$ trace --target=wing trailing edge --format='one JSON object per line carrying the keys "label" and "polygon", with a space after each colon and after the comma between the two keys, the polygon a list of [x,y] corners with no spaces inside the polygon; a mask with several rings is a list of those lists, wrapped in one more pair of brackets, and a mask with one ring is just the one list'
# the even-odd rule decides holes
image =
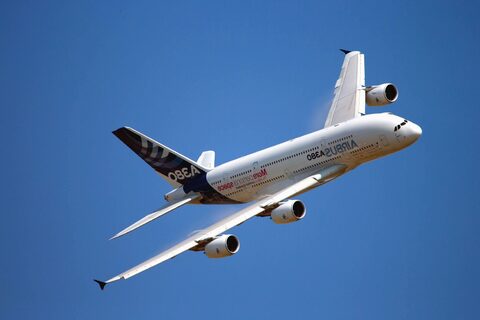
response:
{"label": "wing trailing edge", "polygon": [[337,177],[346,171],[346,165],[334,165],[320,171],[318,174],[313,175],[295,183],[288,187],[237,212],[221,220],[207,228],[195,233],[186,239],[176,245],[124,272],[106,281],[95,280],[100,286],[102,291],[106,284],[123,279],[127,279],[168,260],[173,258],[180,254],[197,246],[199,242],[205,241],[207,239],[212,239],[230,229],[271,208],[280,202],[288,198],[319,186]]}

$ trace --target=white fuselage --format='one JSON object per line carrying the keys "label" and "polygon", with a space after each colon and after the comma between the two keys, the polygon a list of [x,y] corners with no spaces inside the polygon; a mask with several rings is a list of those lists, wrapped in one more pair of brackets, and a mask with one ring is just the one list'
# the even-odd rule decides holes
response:
{"label": "white fuselage", "polygon": [[228,198],[238,202],[249,202],[273,194],[298,181],[318,172],[327,167],[337,164],[346,165],[346,173],[361,164],[403,149],[416,141],[421,134],[421,128],[417,125],[393,114],[387,113],[381,113],[362,116],[285,142],[231,161],[217,167],[207,173],[207,181],[216,191]]}

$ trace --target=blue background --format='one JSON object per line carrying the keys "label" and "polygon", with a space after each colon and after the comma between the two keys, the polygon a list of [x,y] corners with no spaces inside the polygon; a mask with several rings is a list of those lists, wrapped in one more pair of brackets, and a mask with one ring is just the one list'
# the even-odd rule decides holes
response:
{"label": "blue background", "polygon": [[[189,318],[274,319],[478,319],[480,298],[478,133],[479,7],[474,1],[331,1],[189,1],[162,3],[155,1],[116,2],[82,1],[17,1],[0,3],[0,78],[1,134],[3,139],[0,244],[0,319],[129,319],[136,318],[181,319]],[[106,279],[156,254],[192,232],[238,210],[235,206],[186,206],[124,238],[109,242],[108,238],[135,220],[161,206],[169,186],[109,132],[121,126],[129,125],[196,160],[202,150],[216,149],[218,164],[322,127],[343,58],[338,48],[365,52],[367,85],[393,81],[401,90],[398,102],[384,109],[370,109],[366,112],[391,111],[423,126],[423,136],[415,145],[394,155],[372,162],[329,184],[300,197],[308,207],[307,219],[291,225],[275,225],[268,219],[254,219],[234,229],[243,244],[239,254],[228,259],[212,260],[191,251],[133,278],[112,284],[103,293],[91,279]]]}

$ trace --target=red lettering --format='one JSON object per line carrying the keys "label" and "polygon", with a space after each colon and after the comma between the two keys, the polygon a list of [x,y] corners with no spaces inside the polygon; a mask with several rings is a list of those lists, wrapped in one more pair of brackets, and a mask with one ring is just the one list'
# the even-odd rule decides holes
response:
{"label": "red lettering", "polygon": [[219,186],[218,189],[220,191],[228,189],[233,188],[234,184],[233,186],[233,182],[230,182]]}
{"label": "red lettering", "polygon": [[267,173],[266,169],[262,169],[262,170],[258,172],[253,174],[253,178],[256,179],[260,178],[267,175]]}

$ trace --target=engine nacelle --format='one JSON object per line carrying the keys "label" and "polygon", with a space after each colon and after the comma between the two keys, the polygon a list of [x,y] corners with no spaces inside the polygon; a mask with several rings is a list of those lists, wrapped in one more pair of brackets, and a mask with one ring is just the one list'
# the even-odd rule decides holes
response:
{"label": "engine nacelle", "polygon": [[302,201],[296,200],[289,200],[280,204],[280,206],[271,211],[271,217],[274,222],[278,224],[285,224],[294,222],[300,220],[304,218],[306,213],[306,209]]}
{"label": "engine nacelle", "polygon": [[384,84],[372,86],[366,89],[366,101],[367,105],[372,106],[381,106],[386,105],[392,103],[396,101],[398,97],[398,91],[395,85],[391,83],[384,83]]}
{"label": "engine nacelle", "polygon": [[233,235],[220,235],[212,241],[206,245],[204,251],[208,258],[221,258],[231,256],[239,251],[240,245],[239,239]]}

